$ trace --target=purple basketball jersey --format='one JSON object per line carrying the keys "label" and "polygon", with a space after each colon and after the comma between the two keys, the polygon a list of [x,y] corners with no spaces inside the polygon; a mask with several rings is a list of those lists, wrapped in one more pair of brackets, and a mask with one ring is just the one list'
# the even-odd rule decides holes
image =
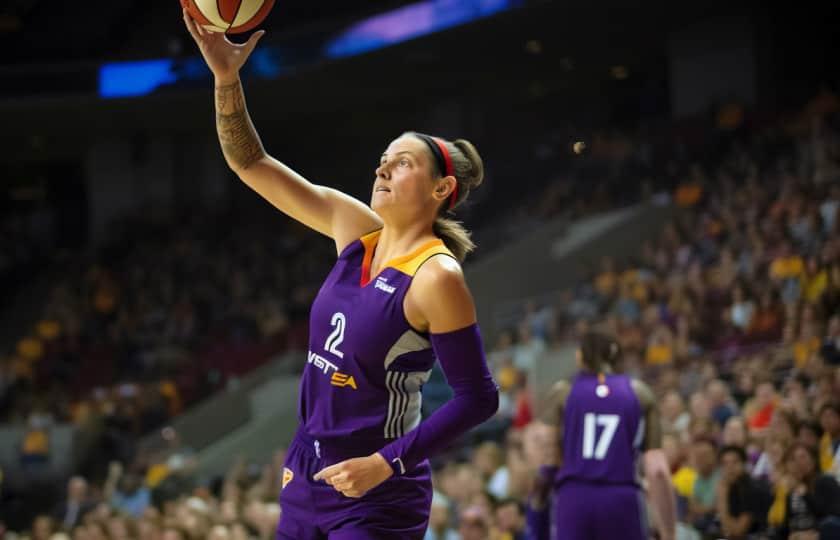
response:
{"label": "purple basketball jersey", "polygon": [[609,375],[603,376],[582,372],[576,376],[565,404],[563,442],[563,464],[557,476],[557,485],[566,481],[580,481],[597,483],[638,485],[637,459],[643,438],[644,426],[640,403],[631,385],[631,379],[624,375]]}
{"label": "purple basketball jersey", "polygon": [[300,424],[305,432],[323,444],[352,445],[359,455],[373,453],[393,439],[413,429],[420,423],[421,387],[428,379],[435,360],[428,334],[415,331],[405,319],[403,301],[414,275],[422,263],[437,254],[451,254],[439,239],[428,242],[410,254],[389,261],[377,276],[369,276],[371,262],[380,232],[376,231],[353,242],[342,251],[312,305],[310,317],[309,351],[300,386],[299,410]]}

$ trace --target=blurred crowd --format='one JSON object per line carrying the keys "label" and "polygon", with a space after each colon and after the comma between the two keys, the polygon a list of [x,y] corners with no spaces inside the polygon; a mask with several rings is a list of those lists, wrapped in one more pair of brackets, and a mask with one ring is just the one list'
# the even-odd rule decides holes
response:
{"label": "blurred crowd", "polygon": [[[529,379],[536,363],[594,325],[611,330],[623,346],[624,370],[647,381],[658,394],[668,456],[678,501],[680,538],[741,538],[816,539],[840,520],[840,230],[840,122],[837,99],[823,94],[801,111],[753,127],[738,115],[718,117],[716,137],[694,152],[680,148],[666,160],[654,159],[651,146],[613,134],[593,141],[576,168],[563,171],[570,178],[595,170],[611,181],[589,195],[603,194],[591,211],[632,200],[627,175],[635,173],[636,192],[668,201],[678,210],[657,238],[640,239],[637,257],[624,262],[605,257],[589,280],[549,298],[527,301],[517,325],[501,334],[487,356],[503,394],[493,428],[435,461],[435,491],[427,540],[518,540],[524,538],[525,506],[543,441],[534,421],[540,404]],[[38,454],[40,426],[89,414],[123,414],[135,434],[158,426],[187,403],[215,389],[212,379],[235,367],[213,363],[213,350],[261,345],[260,359],[306,333],[294,331],[294,321],[304,319],[314,292],[334,256],[331,247],[301,250],[302,233],[294,227],[279,235],[262,226],[231,229],[218,219],[131,238],[101,261],[87,261],[53,290],[40,323],[0,368],[0,392],[9,418],[28,421],[34,436],[21,455]],[[33,521],[28,538],[130,539],[271,538],[279,513],[275,498],[282,484],[282,451],[269,466],[235,463],[224,479],[197,481],[191,473],[189,452],[169,454],[167,472],[155,471],[155,461],[111,453],[102,462],[114,461],[101,481],[71,478],[63,505]],[[576,192],[559,179],[539,193],[541,219],[553,218]],[[554,141],[534,151],[550,156]]]}
{"label": "blurred crowd", "polygon": [[[540,400],[534,398],[527,382],[532,369],[543,355],[595,325],[616,335],[624,352],[623,370],[650,383],[657,393],[663,417],[664,444],[677,490],[681,538],[836,538],[840,517],[840,312],[840,125],[836,100],[822,96],[803,111],[757,130],[729,136],[715,159],[674,164],[673,170],[684,179],[667,195],[679,212],[657,238],[640,239],[637,258],[621,262],[605,257],[591,279],[550,299],[525,303],[519,327],[501,334],[490,355],[496,377],[505,392],[501,413],[527,436]],[[516,463],[521,452],[507,444],[506,474],[511,482],[517,470],[525,469],[521,484],[527,484],[528,467]],[[501,494],[521,494],[520,482],[514,481]],[[493,512],[485,512],[487,532],[494,528]],[[490,491],[497,473],[490,473],[483,488]]]}
{"label": "blurred crowd", "polygon": [[291,344],[305,343],[307,309],[332,257],[328,243],[302,245],[308,238],[300,228],[286,224],[286,220],[269,223],[240,219],[235,227],[226,226],[237,216],[207,215],[187,219],[179,215],[177,228],[171,223],[124,223],[113,236],[120,239],[91,257],[81,253],[64,260],[59,280],[54,282],[36,324],[0,361],[0,419],[28,427],[20,449],[21,462],[31,464],[49,460],[51,424],[70,422],[78,426],[104,425],[107,436],[119,446],[100,458],[130,462],[133,445],[125,443],[159,427],[190,404],[224,386],[227,381],[257,367]]}
{"label": "blurred crowd", "polygon": [[[271,463],[261,467],[238,460],[224,477],[206,482],[196,482],[188,457],[178,472],[153,480],[154,487],[150,487],[150,475],[137,468],[124,469],[120,462],[111,462],[107,476],[102,484],[90,484],[83,476],[73,476],[67,483],[65,497],[50,511],[37,515],[25,537],[34,540],[142,540],[186,540],[197,539],[230,540],[273,539],[280,510],[275,498],[279,492],[285,452],[276,453]],[[18,534],[6,530],[0,524],[0,538],[18,538]]]}

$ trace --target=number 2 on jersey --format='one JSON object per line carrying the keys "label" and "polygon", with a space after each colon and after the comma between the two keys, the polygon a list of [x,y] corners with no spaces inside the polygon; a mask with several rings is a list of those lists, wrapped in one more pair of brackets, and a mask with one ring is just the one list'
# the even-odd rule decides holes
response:
{"label": "number 2 on jersey", "polygon": [[345,315],[341,312],[337,312],[332,315],[331,324],[334,328],[333,332],[328,337],[324,346],[325,350],[334,354],[340,358],[343,358],[343,352],[338,349],[338,346],[343,342],[346,323]]}
{"label": "number 2 on jersey", "polygon": [[[605,414],[585,413],[584,418],[583,451],[583,458],[588,459],[592,459],[603,460],[605,457],[620,421],[620,416],[615,414]],[[596,426],[600,426],[604,428],[596,442]]]}

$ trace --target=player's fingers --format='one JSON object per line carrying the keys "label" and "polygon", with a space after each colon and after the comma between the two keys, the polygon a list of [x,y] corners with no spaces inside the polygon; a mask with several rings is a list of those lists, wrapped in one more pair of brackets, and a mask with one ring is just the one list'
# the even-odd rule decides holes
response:
{"label": "player's fingers", "polygon": [[186,9],[183,9],[183,17],[187,28],[189,32],[193,38],[197,42],[201,41],[196,27],[195,21],[194,23],[193,19],[189,15]]}
{"label": "player's fingers", "polygon": [[258,42],[266,32],[263,30],[261,30],[251,35],[251,36],[245,44],[244,46],[245,50],[249,53],[255,48]]}
{"label": "player's fingers", "polygon": [[317,473],[312,477],[314,481],[331,478],[340,472],[341,472],[342,468],[341,467],[343,462],[326,467]]}

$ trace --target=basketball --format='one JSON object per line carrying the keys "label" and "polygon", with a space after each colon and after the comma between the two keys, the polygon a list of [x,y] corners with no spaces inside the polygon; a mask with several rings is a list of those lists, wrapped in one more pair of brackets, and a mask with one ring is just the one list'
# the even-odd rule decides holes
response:
{"label": "basketball", "polygon": [[242,33],[253,29],[263,22],[273,6],[275,0],[181,0],[181,4],[185,7],[193,19],[205,30],[230,34]]}

